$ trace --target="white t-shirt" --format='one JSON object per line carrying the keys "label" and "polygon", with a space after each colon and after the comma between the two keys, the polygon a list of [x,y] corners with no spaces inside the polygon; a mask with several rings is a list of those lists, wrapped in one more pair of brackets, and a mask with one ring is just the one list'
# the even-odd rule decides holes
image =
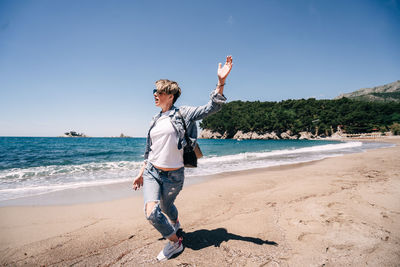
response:
{"label": "white t-shirt", "polygon": [[180,168],[184,166],[183,159],[183,149],[178,150],[178,139],[177,135],[168,115],[173,111],[168,111],[164,113],[163,112],[160,118],[156,121],[155,125],[150,132],[150,136],[152,143],[150,150],[148,159],[153,165],[164,168]]}

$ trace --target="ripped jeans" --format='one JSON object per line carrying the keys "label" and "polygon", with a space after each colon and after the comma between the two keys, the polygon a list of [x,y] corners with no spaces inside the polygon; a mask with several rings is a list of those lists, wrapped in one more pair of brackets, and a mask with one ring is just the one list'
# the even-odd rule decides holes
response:
{"label": "ripped jeans", "polygon": [[[176,222],[178,215],[178,211],[174,204],[175,199],[183,187],[184,179],[184,167],[173,171],[163,171],[154,167],[149,161],[143,174],[143,183],[144,205],[145,216],[154,227],[161,233],[163,237],[167,238],[175,234],[175,230],[170,221]],[[157,202],[149,217],[148,215],[147,217],[146,204],[150,202]],[[170,220],[167,219],[166,214]]]}

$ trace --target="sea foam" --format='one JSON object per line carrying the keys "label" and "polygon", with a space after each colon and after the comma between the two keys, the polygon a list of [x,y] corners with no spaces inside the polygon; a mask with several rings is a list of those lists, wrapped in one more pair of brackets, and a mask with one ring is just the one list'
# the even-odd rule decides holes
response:
{"label": "sea foam", "polygon": [[[80,164],[62,165],[54,165],[24,168],[13,168],[0,171],[0,201],[22,197],[38,195],[61,190],[92,186],[104,185],[131,181],[137,174],[143,163],[142,161],[112,161],[108,162],[96,162]],[[316,145],[298,148],[294,147],[277,150],[268,150],[256,152],[248,152],[229,155],[213,156],[206,156],[199,160],[198,168],[186,168],[185,175],[187,179],[194,176],[202,176],[216,174],[229,171],[235,171],[291,164],[319,160],[324,158],[337,156],[348,153],[361,152],[367,149],[388,146],[392,146],[389,144],[376,143],[348,142],[343,142],[335,144]]]}

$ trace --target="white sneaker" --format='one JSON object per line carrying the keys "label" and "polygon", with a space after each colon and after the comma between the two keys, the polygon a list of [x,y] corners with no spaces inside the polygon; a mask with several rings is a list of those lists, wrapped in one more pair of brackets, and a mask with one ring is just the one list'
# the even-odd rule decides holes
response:
{"label": "white sneaker", "polygon": [[182,239],[180,238],[178,242],[175,242],[169,241],[166,245],[163,250],[161,250],[157,257],[158,262],[159,261],[163,261],[166,260],[170,258],[174,255],[182,251],[183,249]]}

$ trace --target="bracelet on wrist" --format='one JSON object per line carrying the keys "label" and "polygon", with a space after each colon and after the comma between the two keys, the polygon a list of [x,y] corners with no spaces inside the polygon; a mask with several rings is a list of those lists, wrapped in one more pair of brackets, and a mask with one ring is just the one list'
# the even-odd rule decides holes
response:
{"label": "bracelet on wrist", "polygon": [[218,84],[215,86],[220,87],[221,87],[225,85],[227,83],[222,83],[224,84]]}

